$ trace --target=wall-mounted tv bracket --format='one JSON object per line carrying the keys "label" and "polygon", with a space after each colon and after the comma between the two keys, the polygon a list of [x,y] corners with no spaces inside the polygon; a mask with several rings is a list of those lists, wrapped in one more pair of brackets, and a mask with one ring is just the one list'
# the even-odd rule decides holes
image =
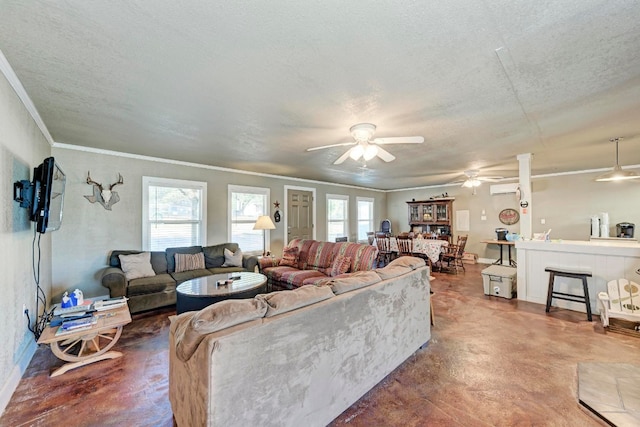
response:
{"label": "wall-mounted tv bracket", "polygon": [[22,180],[14,182],[14,201],[18,201],[21,207],[30,209],[33,205],[34,193],[34,185],[28,180]]}

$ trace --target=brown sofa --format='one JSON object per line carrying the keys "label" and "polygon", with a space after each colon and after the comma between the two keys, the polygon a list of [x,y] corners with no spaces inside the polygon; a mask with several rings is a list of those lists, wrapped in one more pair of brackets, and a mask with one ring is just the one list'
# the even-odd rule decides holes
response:
{"label": "brown sofa", "polygon": [[[366,271],[371,270],[375,267],[378,251],[377,247],[365,244],[345,242],[327,242],[308,239],[294,239],[283,250],[283,257],[263,257],[259,259],[260,272],[267,276],[270,289],[277,290],[293,289],[310,284],[319,284],[329,278],[336,276],[336,264],[342,258],[348,258],[348,266],[341,270],[348,274],[360,271]],[[290,257],[286,263],[287,254]]]}
{"label": "brown sofa", "polygon": [[[224,249],[228,249],[235,253],[238,249],[238,243],[226,243],[211,246],[197,246],[173,248],[168,248],[164,251],[151,251],[151,266],[155,272],[155,276],[138,278],[128,281],[121,267],[119,255],[126,255],[142,253],[142,251],[128,250],[115,250],[111,252],[108,262],[110,266],[103,271],[101,279],[102,285],[109,289],[110,297],[127,296],[130,310],[133,313],[176,304],[176,286],[185,281],[203,276],[241,271],[254,271],[258,261],[257,256],[243,255],[242,267],[222,267],[225,260]],[[175,272],[175,254],[194,254],[204,252],[205,268],[179,272]]]}

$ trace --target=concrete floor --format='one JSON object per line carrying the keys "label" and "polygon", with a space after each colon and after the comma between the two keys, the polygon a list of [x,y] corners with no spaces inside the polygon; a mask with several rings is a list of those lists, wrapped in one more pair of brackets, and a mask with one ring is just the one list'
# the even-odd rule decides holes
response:
{"label": "concrete floor", "polygon": [[[636,363],[640,355],[640,338],[605,332],[598,320],[587,323],[585,314],[553,308],[547,315],[541,305],[483,295],[481,271],[487,265],[472,265],[458,275],[435,272],[433,280],[435,323],[430,344],[416,353],[333,422],[333,426],[595,426],[604,424],[578,403],[578,364],[587,362]],[[174,312],[170,309],[143,315],[135,315],[133,323],[125,327],[122,338],[114,349],[124,352],[124,357],[80,368],[55,378],[48,377],[52,369],[62,364],[45,346],[39,348],[0,420],[0,426],[45,426],[54,425],[77,426],[173,426],[172,415],[168,399],[168,316]]]}
{"label": "concrete floor", "polygon": [[626,364],[602,362],[584,363],[580,362],[578,366],[578,394],[580,403],[607,422],[618,427],[634,427],[640,425],[640,364]]}

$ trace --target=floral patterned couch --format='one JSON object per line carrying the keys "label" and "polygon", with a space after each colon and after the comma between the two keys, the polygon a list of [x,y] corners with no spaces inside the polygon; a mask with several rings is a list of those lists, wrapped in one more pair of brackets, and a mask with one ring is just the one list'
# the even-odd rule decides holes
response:
{"label": "floral patterned couch", "polygon": [[312,284],[316,285],[333,277],[341,277],[355,272],[372,270],[375,266],[378,252],[377,247],[371,245],[347,242],[327,242],[308,239],[294,239],[284,248],[282,257],[262,257],[259,261],[259,268],[261,273],[267,276],[270,289],[277,290],[295,289],[304,285]]}

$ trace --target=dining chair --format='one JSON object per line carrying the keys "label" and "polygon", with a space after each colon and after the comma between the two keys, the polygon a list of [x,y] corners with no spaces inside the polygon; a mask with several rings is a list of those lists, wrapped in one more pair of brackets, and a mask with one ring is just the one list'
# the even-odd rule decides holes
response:
{"label": "dining chair", "polygon": [[396,237],[397,241],[398,251],[398,256],[413,256],[413,240],[408,234],[404,235],[404,234]]}
{"label": "dining chair", "polygon": [[385,219],[381,221],[380,228],[380,232],[386,233],[389,234],[391,233],[391,222],[389,219]]}
{"label": "dining chair", "polygon": [[375,238],[376,244],[378,248],[378,258],[377,265],[383,267],[387,265],[391,261],[392,253],[391,249],[390,238],[388,234],[384,232],[375,232]]}
{"label": "dining chair", "polygon": [[374,245],[375,241],[375,232],[367,232],[367,237],[369,246],[370,245]]}
{"label": "dining chair", "polygon": [[463,256],[468,236],[466,235],[464,236],[458,236],[456,244],[449,245],[443,253],[440,260],[440,270],[442,270],[442,266],[446,261],[447,265],[448,269],[454,268],[456,274],[458,273],[458,269],[461,268],[465,273],[465,269],[463,261]]}

